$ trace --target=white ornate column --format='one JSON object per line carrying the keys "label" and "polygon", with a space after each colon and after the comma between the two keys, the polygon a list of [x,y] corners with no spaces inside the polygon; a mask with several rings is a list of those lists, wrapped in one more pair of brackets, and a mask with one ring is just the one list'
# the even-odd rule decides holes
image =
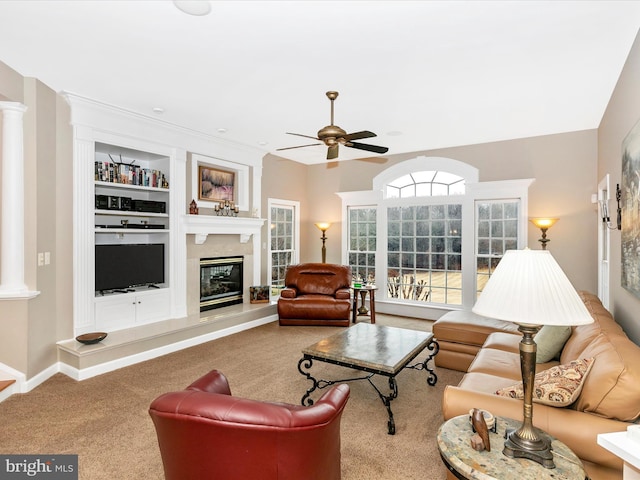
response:
{"label": "white ornate column", "polygon": [[35,296],[39,292],[30,292],[25,283],[25,255],[24,240],[25,236],[24,201],[24,162],[23,115],[27,107],[19,102],[0,102],[0,108],[2,116],[2,211],[0,267],[0,298],[26,298]]}

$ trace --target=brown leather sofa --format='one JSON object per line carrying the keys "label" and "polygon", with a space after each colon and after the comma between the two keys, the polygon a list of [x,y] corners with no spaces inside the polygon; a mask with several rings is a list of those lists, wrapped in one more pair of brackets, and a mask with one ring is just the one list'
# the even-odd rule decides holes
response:
{"label": "brown leather sofa", "polygon": [[340,419],[349,396],[349,387],[345,384],[333,386],[312,406],[308,407],[278,403],[269,403],[233,397],[225,376],[217,370],[213,370],[190,385],[186,390],[163,394],[152,402],[149,412],[155,426],[166,480],[206,480],[213,479],[236,480],[256,479],[269,480],[337,480],[341,479],[340,444]]}
{"label": "brown leather sofa", "polygon": [[[582,390],[576,401],[568,407],[556,407],[534,403],[533,412],[534,425],[565,443],[579,456],[592,480],[622,479],[622,460],[597,444],[597,434],[624,430],[640,418],[640,347],[630,340],[596,296],[585,292],[579,293],[594,320],[592,324],[574,327],[557,360],[537,365],[537,371],[545,370],[555,365],[568,363],[573,360],[593,357],[595,361],[584,382]],[[498,416],[503,416],[522,420],[523,401],[496,395],[498,389],[521,382],[520,363],[518,345],[522,335],[498,330],[488,335],[458,386],[446,386],[443,396],[443,415],[445,419],[468,413],[474,407],[485,409]],[[444,317],[434,324],[433,330],[442,350],[442,343],[436,332],[446,332],[450,341],[454,339],[454,328],[464,329],[464,322],[450,322]],[[477,341],[480,329],[472,324],[472,341]],[[491,319],[484,327],[496,327]]]}
{"label": "brown leather sofa", "polygon": [[288,267],[285,277],[285,288],[281,291],[277,307],[280,325],[310,325],[349,326],[350,322],[351,301],[350,286],[352,277],[350,266],[321,263],[302,263]]}

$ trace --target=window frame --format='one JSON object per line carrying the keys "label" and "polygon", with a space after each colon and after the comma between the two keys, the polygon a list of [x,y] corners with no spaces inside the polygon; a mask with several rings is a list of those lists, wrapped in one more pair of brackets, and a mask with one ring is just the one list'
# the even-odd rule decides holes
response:
{"label": "window frame", "polygon": [[267,204],[267,222],[269,226],[267,236],[267,269],[268,275],[267,284],[271,287],[272,296],[278,296],[279,292],[274,295],[272,271],[273,264],[272,261],[272,255],[274,251],[271,247],[272,243],[272,224],[273,226],[272,211],[273,208],[284,208],[291,209],[293,213],[292,222],[293,226],[292,243],[292,253],[290,265],[299,263],[300,253],[300,202],[273,198],[268,198]]}
{"label": "window frame", "polygon": [[[352,276],[357,277],[358,273],[350,261],[350,255],[353,253],[357,253],[367,255],[374,254],[374,260],[377,250],[377,215],[378,209],[376,205],[347,205],[345,220],[347,237],[345,257],[345,264],[352,266]],[[374,210],[376,217],[376,231],[375,235],[376,243],[376,250],[355,250],[351,249],[351,229],[352,225],[350,215],[351,212],[355,210],[363,210],[366,209]],[[366,282],[368,279],[368,275],[361,279]],[[364,266],[369,271],[368,265]],[[369,238],[368,234],[365,238]],[[375,271],[375,265],[374,267],[374,273]],[[374,264],[378,262],[374,262]]]}
{"label": "window frame", "polygon": [[[525,179],[479,182],[479,171],[475,167],[451,158],[420,156],[392,166],[382,172],[373,179],[371,191],[341,192],[343,221],[348,222],[348,207],[376,205],[377,209],[377,222],[376,283],[379,288],[379,293],[376,297],[377,308],[380,313],[391,313],[419,318],[437,319],[446,311],[462,309],[470,310],[475,302],[477,273],[476,266],[477,220],[475,211],[476,201],[519,200],[518,225],[518,249],[527,247],[528,223],[528,188],[535,179]],[[387,208],[391,206],[444,204],[460,203],[462,207],[463,236],[461,240],[462,250],[462,305],[437,304],[416,305],[388,298],[386,290],[387,278]],[[401,198],[384,198],[385,184],[411,172],[433,170],[445,171],[465,178],[465,195],[428,196]],[[342,237],[343,263],[348,264],[348,229],[344,227]]]}

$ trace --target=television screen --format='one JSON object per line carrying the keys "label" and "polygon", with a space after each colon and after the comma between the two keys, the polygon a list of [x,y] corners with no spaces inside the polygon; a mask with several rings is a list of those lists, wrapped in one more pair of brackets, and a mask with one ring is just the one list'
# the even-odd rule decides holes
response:
{"label": "television screen", "polygon": [[95,290],[100,291],[124,289],[139,286],[164,283],[164,244],[108,244],[108,245],[95,245]]}

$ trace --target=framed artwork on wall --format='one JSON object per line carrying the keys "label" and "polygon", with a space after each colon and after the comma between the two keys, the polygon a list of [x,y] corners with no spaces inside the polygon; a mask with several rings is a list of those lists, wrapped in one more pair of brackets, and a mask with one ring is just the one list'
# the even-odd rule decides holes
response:
{"label": "framed artwork on wall", "polygon": [[223,170],[205,165],[198,165],[198,172],[199,183],[198,194],[198,199],[208,201],[223,201],[227,200],[231,202],[235,202],[235,190],[236,186],[235,181],[235,173],[230,171]]}
{"label": "framed artwork on wall", "polygon": [[191,189],[187,193],[188,197],[197,200],[197,206],[201,209],[200,214],[208,214],[205,209],[212,209],[221,202],[228,201],[234,204],[242,211],[249,211],[249,183],[250,171],[249,166],[212,157],[192,153],[190,160]]}
{"label": "framed artwork on wall", "polygon": [[640,121],[638,121],[625,138],[622,145],[622,167],[621,192],[622,214],[621,245],[621,285],[640,299],[640,220],[637,215],[640,210]]}

